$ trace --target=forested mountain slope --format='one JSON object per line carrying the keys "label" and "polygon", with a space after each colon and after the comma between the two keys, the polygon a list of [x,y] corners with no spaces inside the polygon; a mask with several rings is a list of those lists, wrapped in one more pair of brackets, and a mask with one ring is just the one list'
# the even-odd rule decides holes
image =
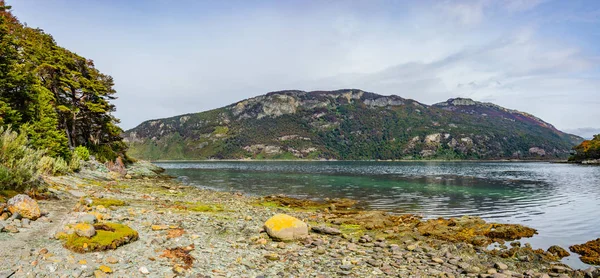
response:
{"label": "forested mountain slope", "polygon": [[572,146],[584,140],[579,137],[561,132],[549,124],[529,114],[467,99],[452,99],[431,106],[397,96],[384,96],[353,89],[349,90],[307,92],[301,91],[279,91],[241,101],[226,107],[204,112],[148,121],[124,133],[125,141],[129,143],[131,156],[147,159],[292,159],[297,158],[314,159],[460,159],[539,158],[567,158]]}

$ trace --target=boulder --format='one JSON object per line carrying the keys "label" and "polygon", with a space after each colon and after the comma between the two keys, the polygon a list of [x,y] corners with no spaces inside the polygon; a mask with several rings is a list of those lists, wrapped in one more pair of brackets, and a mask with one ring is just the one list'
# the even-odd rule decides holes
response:
{"label": "boulder", "polygon": [[276,214],[265,222],[264,226],[266,231],[269,236],[277,240],[287,241],[300,239],[308,236],[308,228],[307,224],[300,220],[294,217],[284,214]]}
{"label": "boulder", "polygon": [[90,238],[97,234],[96,233],[95,227],[87,223],[79,223],[74,226],[74,230],[76,234],[82,237],[85,237]]}
{"label": "boulder", "polygon": [[7,205],[9,211],[13,214],[18,213],[24,218],[29,218],[27,219],[35,220],[41,216],[41,212],[37,202],[28,196],[23,194],[19,194],[8,200]]}

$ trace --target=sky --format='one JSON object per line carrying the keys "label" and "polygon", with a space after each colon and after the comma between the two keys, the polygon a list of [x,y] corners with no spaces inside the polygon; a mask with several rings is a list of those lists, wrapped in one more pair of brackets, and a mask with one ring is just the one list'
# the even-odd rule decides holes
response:
{"label": "sky", "polygon": [[465,97],[531,113],[563,130],[587,137],[600,131],[600,0],[507,0],[407,1],[373,0],[267,1],[121,0],[6,0],[17,17],[31,27],[38,27],[53,35],[58,44],[94,61],[99,70],[114,77],[118,96],[116,116],[121,119],[121,128],[130,129],[147,120],[209,110],[272,91],[295,89],[308,91],[354,88],[385,95],[397,95],[431,105],[455,97]]}

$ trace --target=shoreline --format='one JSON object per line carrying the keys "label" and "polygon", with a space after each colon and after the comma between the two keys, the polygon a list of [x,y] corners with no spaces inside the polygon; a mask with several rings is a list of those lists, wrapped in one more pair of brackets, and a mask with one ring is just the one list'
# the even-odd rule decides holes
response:
{"label": "shoreline", "polygon": [[[298,159],[290,160],[266,159],[262,159],[258,160],[254,159],[207,159],[203,160],[150,160],[150,162],[155,163],[175,163],[182,162],[186,163],[197,162],[374,162],[415,163],[438,162],[480,162],[484,163],[495,162],[516,162],[529,163],[527,162],[536,163],[544,162],[551,163],[565,163],[569,164],[572,163],[565,160],[518,160],[514,159],[490,160],[320,160]],[[571,164],[577,164],[576,162]]]}
{"label": "shoreline", "polygon": [[[456,236],[456,231],[409,215],[394,216],[383,212],[351,208],[352,200],[331,200],[324,204],[294,198],[271,196],[258,197],[185,185],[180,182],[162,177],[91,179],[84,173],[72,176],[48,177],[49,191],[58,200],[41,200],[40,205],[48,214],[15,234],[0,233],[0,243],[4,247],[0,254],[4,261],[0,266],[0,274],[13,270],[19,278],[38,273],[84,277],[91,275],[98,277],[127,277],[134,276],[161,277],[190,276],[237,277],[278,276],[282,273],[300,277],[319,276],[379,277],[383,276],[494,277],[546,277],[549,273],[556,277],[584,277],[584,272],[571,269],[559,262],[550,261],[527,246],[507,246],[490,251],[468,238],[452,241],[441,237]],[[58,233],[64,232],[82,216],[91,213],[97,213],[106,221],[128,225],[139,233],[139,240],[122,246],[115,250],[78,254],[65,249],[61,240],[54,239]],[[280,242],[272,239],[263,230],[264,222],[276,213],[284,213],[302,220],[312,227],[328,227],[340,231],[329,234],[312,231],[306,239],[288,242]],[[189,269],[181,258],[168,256],[173,248],[188,248],[187,254],[193,258]],[[468,225],[489,225],[476,220],[459,218],[456,223]],[[433,226],[442,231],[436,236],[421,233]],[[112,206],[93,205],[97,200],[118,205]],[[81,211],[83,201],[94,200]],[[478,237],[485,241],[491,238]]]}

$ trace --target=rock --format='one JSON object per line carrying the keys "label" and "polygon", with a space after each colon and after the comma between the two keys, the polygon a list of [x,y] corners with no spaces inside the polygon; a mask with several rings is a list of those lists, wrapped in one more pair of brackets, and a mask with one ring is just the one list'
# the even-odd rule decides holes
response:
{"label": "rock", "polygon": [[0,215],[0,221],[3,221],[9,218],[10,217],[8,213],[9,212],[2,212]]}
{"label": "rock", "polygon": [[379,260],[378,260],[370,259],[372,260],[368,260],[367,263],[368,264],[374,267],[379,267],[383,265],[383,262]]}
{"label": "rock", "polygon": [[19,194],[8,200],[7,205],[9,211],[13,214],[19,213],[23,217],[28,219],[35,220],[41,216],[41,212],[38,203],[34,200],[28,196],[23,194]]}
{"label": "rock", "polygon": [[8,225],[4,227],[4,231],[11,233],[18,233],[19,231],[17,227],[13,225]]}
{"label": "rock", "polygon": [[596,265],[600,265],[600,238],[593,240],[589,241],[583,244],[570,246],[570,251],[574,252],[581,255],[580,260],[587,264]]}
{"label": "rock", "polygon": [[496,268],[500,270],[507,270],[508,268],[509,267],[505,264],[501,262],[497,262],[495,265]]}
{"label": "rock", "polygon": [[94,224],[98,222],[98,220],[96,216],[92,214],[84,214],[78,218],[77,222],[80,223]]}
{"label": "rock", "polygon": [[117,258],[113,257],[107,257],[106,259],[106,263],[111,264],[116,264],[120,261]]}
{"label": "rock", "polygon": [[109,266],[103,265],[101,265],[97,268],[100,270],[105,273],[111,273],[113,272],[111,268]]}
{"label": "rock", "polygon": [[89,238],[93,237],[96,233],[95,227],[87,223],[79,223],[74,226],[74,230],[76,234],[82,237],[85,237]]}
{"label": "rock", "polygon": [[441,264],[444,263],[444,262],[445,261],[440,258],[432,258],[432,260],[433,262]]}
{"label": "rock", "polygon": [[334,235],[340,235],[341,233],[342,232],[338,229],[332,227],[322,226],[316,226],[318,227],[313,227],[311,228],[314,232],[323,234]]}
{"label": "rock", "polygon": [[21,221],[22,228],[23,227],[29,227],[31,222],[31,220],[26,218],[23,218]]}
{"label": "rock", "polygon": [[264,225],[266,231],[268,235],[275,239],[284,241],[295,240],[305,238],[308,234],[308,227],[305,223],[298,219],[294,217],[288,215],[282,214],[276,214],[276,215],[267,220]]}
{"label": "rock", "polygon": [[563,273],[567,271],[567,268],[559,265],[553,265],[551,269],[553,272],[558,273]]}
{"label": "rock", "polygon": [[341,264],[340,269],[342,269],[342,271],[349,271],[353,269],[354,267],[354,265],[348,264],[346,265],[342,265]]}
{"label": "rock", "polygon": [[406,250],[411,251],[415,250],[417,248],[416,245],[408,245],[406,248]]}
{"label": "rock", "polygon": [[278,254],[273,253],[269,253],[269,254],[264,255],[265,258],[270,261],[278,261],[280,258]]}
{"label": "rock", "polygon": [[549,247],[547,251],[550,253],[551,253],[562,259],[563,258],[571,255],[570,254],[570,253],[560,246],[554,245],[550,247]]}
{"label": "rock", "polygon": [[165,230],[169,229],[169,226],[167,225],[152,225],[151,228],[154,231],[158,231]]}
{"label": "rock", "polygon": [[139,272],[146,275],[150,273],[150,272],[147,267],[143,266],[139,268]]}

